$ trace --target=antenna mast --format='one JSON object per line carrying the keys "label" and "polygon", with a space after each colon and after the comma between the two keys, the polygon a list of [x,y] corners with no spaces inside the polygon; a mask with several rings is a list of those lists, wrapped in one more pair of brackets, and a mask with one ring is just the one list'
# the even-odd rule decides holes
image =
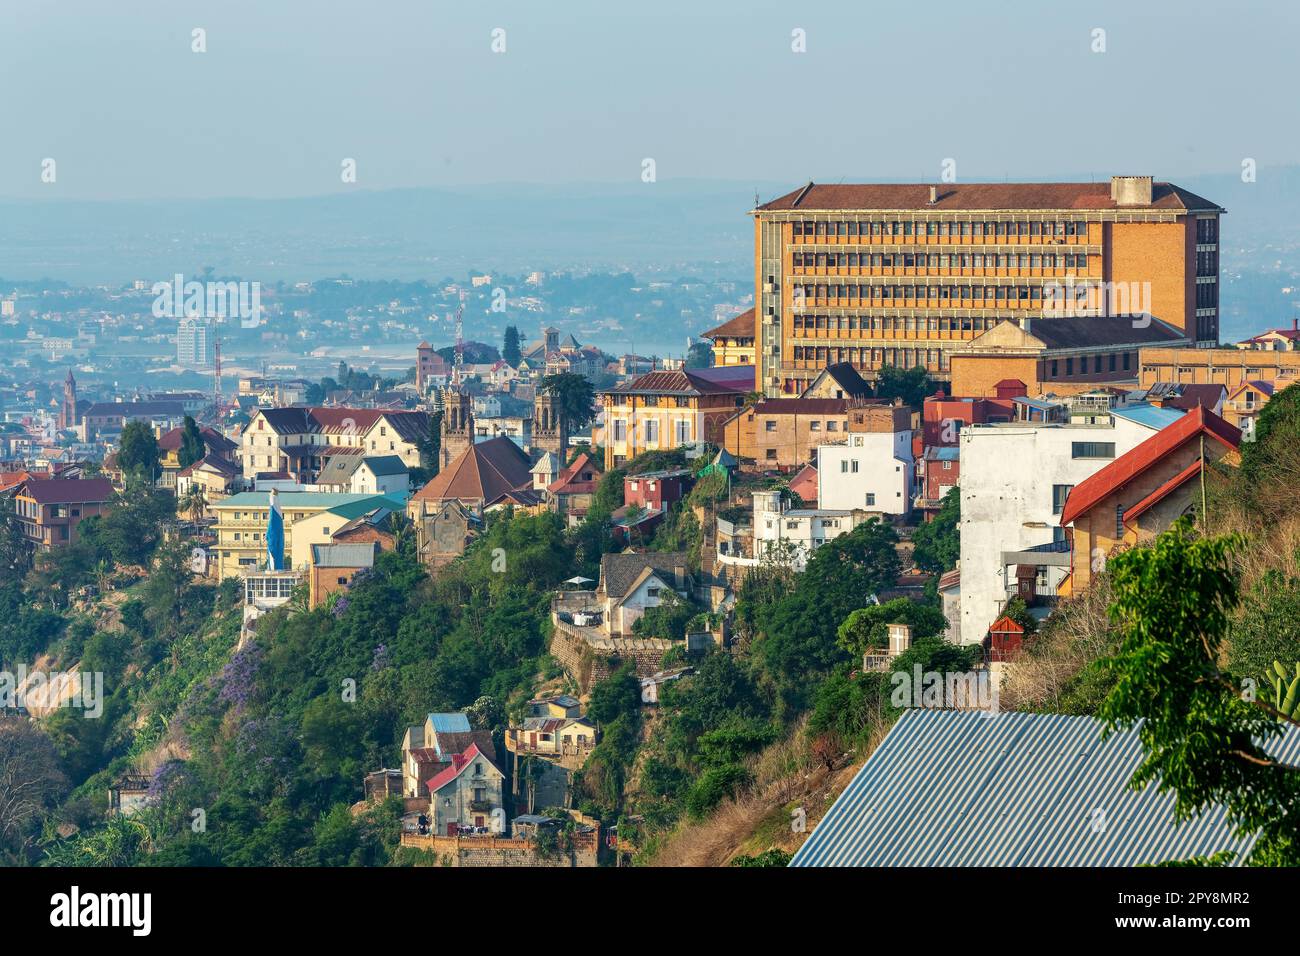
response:
{"label": "antenna mast", "polygon": [[464,345],[463,336],[463,314],[466,295],[463,290],[460,294],[460,303],[456,315],[456,323],[455,327],[456,339],[454,355],[453,378],[454,385],[459,388],[461,384]]}

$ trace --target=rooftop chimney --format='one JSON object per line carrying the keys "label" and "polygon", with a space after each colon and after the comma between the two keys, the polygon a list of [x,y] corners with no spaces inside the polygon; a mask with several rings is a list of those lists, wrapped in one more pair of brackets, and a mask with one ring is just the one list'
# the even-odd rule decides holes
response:
{"label": "rooftop chimney", "polygon": [[1111,199],[1121,206],[1151,206],[1153,195],[1153,178],[1149,176],[1111,176]]}
{"label": "rooftop chimney", "polygon": [[938,197],[938,190],[936,185],[931,185],[929,188],[929,204],[933,205],[937,203]]}

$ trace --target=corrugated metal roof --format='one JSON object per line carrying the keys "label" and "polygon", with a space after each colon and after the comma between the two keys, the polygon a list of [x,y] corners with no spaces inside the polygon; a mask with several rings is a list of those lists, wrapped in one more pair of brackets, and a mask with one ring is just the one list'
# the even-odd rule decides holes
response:
{"label": "corrugated metal roof", "polygon": [[[793,858],[790,866],[1133,866],[1236,850],[1238,864],[1256,840],[1234,836],[1224,807],[1214,807],[1193,820],[1174,825],[1173,794],[1159,794],[1153,784],[1136,793],[1127,784],[1144,755],[1136,728],[1102,739],[1102,723],[1095,718],[1008,712],[990,716],[981,712],[919,709],[905,712]],[[1300,730],[1291,727],[1267,749],[1286,763],[1300,765]]]}
{"label": "corrugated metal roof", "polygon": [[317,567],[328,568],[368,568],[373,567],[378,547],[374,541],[361,544],[315,544],[311,546],[312,564]]}

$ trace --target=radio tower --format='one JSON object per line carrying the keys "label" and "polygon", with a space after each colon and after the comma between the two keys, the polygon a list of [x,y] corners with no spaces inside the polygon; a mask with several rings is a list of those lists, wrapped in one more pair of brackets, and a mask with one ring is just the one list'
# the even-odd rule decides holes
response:
{"label": "radio tower", "polygon": [[213,375],[213,399],[214,415],[219,428],[220,424],[222,399],[221,386],[221,340],[218,335],[214,340]]}
{"label": "radio tower", "polygon": [[465,294],[462,290],[460,294],[460,304],[457,311],[455,328],[456,336],[453,371],[453,384],[459,389],[461,382],[464,344],[463,339],[463,315]]}

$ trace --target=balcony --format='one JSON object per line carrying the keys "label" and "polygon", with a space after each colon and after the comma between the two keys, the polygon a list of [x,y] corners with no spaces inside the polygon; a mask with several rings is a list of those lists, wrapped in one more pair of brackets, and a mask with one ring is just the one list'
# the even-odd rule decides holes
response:
{"label": "balcony", "polygon": [[468,805],[470,810],[474,812],[490,812],[493,808],[492,802],[487,800],[471,800]]}

